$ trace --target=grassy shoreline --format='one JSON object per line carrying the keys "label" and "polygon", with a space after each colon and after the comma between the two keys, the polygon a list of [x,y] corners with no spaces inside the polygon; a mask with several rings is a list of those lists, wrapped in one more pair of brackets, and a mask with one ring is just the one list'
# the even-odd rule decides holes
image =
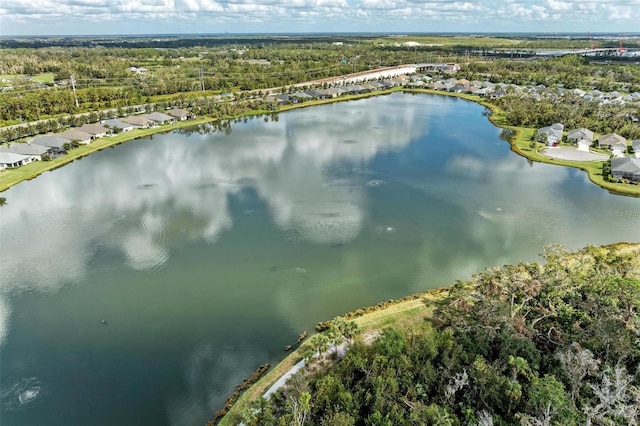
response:
{"label": "grassy shoreline", "polygon": [[[394,92],[417,93],[456,97],[475,102],[491,110],[490,121],[498,127],[515,131],[509,143],[512,151],[532,161],[555,165],[578,168],[586,172],[591,182],[616,195],[640,197],[640,185],[630,185],[605,181],[602,172],[601,162],[580,162],[554,159],[540,154],[537,149],[531,149],[529,145],[531,138],[537,129],[507,125],[503,110],[497,106],[478,96],[467,94],[443,92],[430,89],[409,89],[401,87],[395,87],[390,89],[357,95],[349,95],[336,98],[309,101],[302,103],[281,106],[278,112],[326,104],[360,99],[389,94]],[[249,111],[235,116],[219,118],[205,117],[149,129],[139,129],[109,137],[99,139],[88,145],[84,145],[72,151],[67,155],[48,162],[37,161],[15,169],[8,169],[0,174],[0,193],[23,181],[35,178],[46,171],[50,171],[102,149],[132,140],[149,136],[158,133],[165,133],[180,128],[221,120],[233,119],[238,117],[269,113],[268,111]]]}

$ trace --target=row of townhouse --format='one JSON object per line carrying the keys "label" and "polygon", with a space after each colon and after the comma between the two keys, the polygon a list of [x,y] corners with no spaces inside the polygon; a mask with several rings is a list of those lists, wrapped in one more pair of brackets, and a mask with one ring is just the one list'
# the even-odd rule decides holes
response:
{"label": "row of townhouse", "polygon": [[627,103],[640,102],[640,92],[622,93],[617,91],[609,92],[604,92],[597,90],[585,91],[578,89],[569,90],[562,87],[549,88],[542,84],[530,85],[519,85],[504,83],[493,83],[489,81],[469,80],[462,78],[458,78],[439,76],[432,77],[428,75],[413,75],[407,85],[409,87],[420,87],[451,92],[472,94],[480,96],[495,98],[499,98],[505,95],[508,90],[527,93],[536,98],[540,96],[544,93],[555,93],[561,95],[568,93],[574,94],[586,100],[590,100],[605,103],[614,103],[623,104]]}
{"label": "row of townhouse", "polygon": [[384,80],[378,81],[364,82],[360,84],[353,84],[338,86],[297,91],[292,93],[285,93],[269,95],[269,99],[282,105],[302,102],[314,99],[329,99],[348,94],[361,94],[379,90],[388,89],[402,84],[405,81],[397,77],[397,79]]}
{"label": "row of townhouse", "polygon": [[154,112],[147,114],[130,116],[119,119],[104,120],[99,124],[86,124],[80,127],[68,129],[62,132],[50,135],[39,136],[25,143],[14,143],[0,146],[0,171],[9,168],[16,168],[35,161],[40,161],[46,158],[53,159],[66,154],[69,147],[75,142],[79,144],[88,144],[97,139],[116,133],[127,132],[139,128],[148,128],[193,118],[194,116],[186,110],[175,108],[166,113]]}

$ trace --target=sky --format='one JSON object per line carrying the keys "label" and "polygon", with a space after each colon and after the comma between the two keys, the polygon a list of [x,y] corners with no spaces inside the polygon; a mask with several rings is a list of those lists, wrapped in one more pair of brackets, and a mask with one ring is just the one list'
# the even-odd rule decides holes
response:
{"label": "sky", "polygon": [[0,35],[91,35],[116,34],[262,33],[333,32],[513,32],[640,32],[640,0],[420,0],[0,0]]}

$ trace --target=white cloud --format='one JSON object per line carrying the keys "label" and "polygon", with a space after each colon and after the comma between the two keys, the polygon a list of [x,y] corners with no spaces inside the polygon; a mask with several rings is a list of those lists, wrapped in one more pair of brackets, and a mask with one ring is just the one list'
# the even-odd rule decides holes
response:
{"label": "white cloud", "polygon": [[[469,0],[465,1],[439,0],[120,0],[116,2],[105,0],[14,0],[2,2],[2,25],[4,34],[29,34],[40,28],[38,33],[71,34],[84,31],[79,28],[88,28],[95,33],[144,33],[165,33],[183,29],[177,32],[206,32],[212,25],[225,24],[224,30],[229,32],[282,31],[339,31],[352,30],[385,31],[397,30],[408,31],[640,31],[640,0],[513,0],[501,1]],[[264,23],[261,27],[252,26],[257,21]]]}

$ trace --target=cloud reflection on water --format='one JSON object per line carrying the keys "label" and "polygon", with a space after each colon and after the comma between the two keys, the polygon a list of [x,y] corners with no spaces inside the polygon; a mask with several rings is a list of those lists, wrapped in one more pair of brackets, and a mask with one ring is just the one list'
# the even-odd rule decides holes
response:
{"label": "cloud reflection on water", "polygon": [[[348,114],[336,106],[315,109],[308,114],[281,114],[277,123],[266,123],[256,118],[245,125],[236,125],[229,136],[221,133],[185,136],[178,134],[155,135],[151,141],[135,141],[80,161],[13,188],[6,194],[10,202],[2,208],[1,236],[3,243],[1,266],[4,279],[0,296],[23,289],[53,292],[66,283],[79,283],[87,273],[87,264],[96,250],[116,249],[134,270],[158,269],[169,258],[172,248],[187,241],[201,239],[212,242],[234,226],[228,197],[239,194],[246,186],[252,187],[269,208],[276,226],[312,243],[345,243],[358,237],[365,214],[363,207],[367,164],[379,151],[400,149],[410,143],[416,128],[417,103],[413,108],[380,108],[380,103],[391,105],[399,99],[386,98],[373,107],[370,102],[352,102]],[[353,167],[365,174],[362,181],[337,179],[341,166],[353,173]]]}

